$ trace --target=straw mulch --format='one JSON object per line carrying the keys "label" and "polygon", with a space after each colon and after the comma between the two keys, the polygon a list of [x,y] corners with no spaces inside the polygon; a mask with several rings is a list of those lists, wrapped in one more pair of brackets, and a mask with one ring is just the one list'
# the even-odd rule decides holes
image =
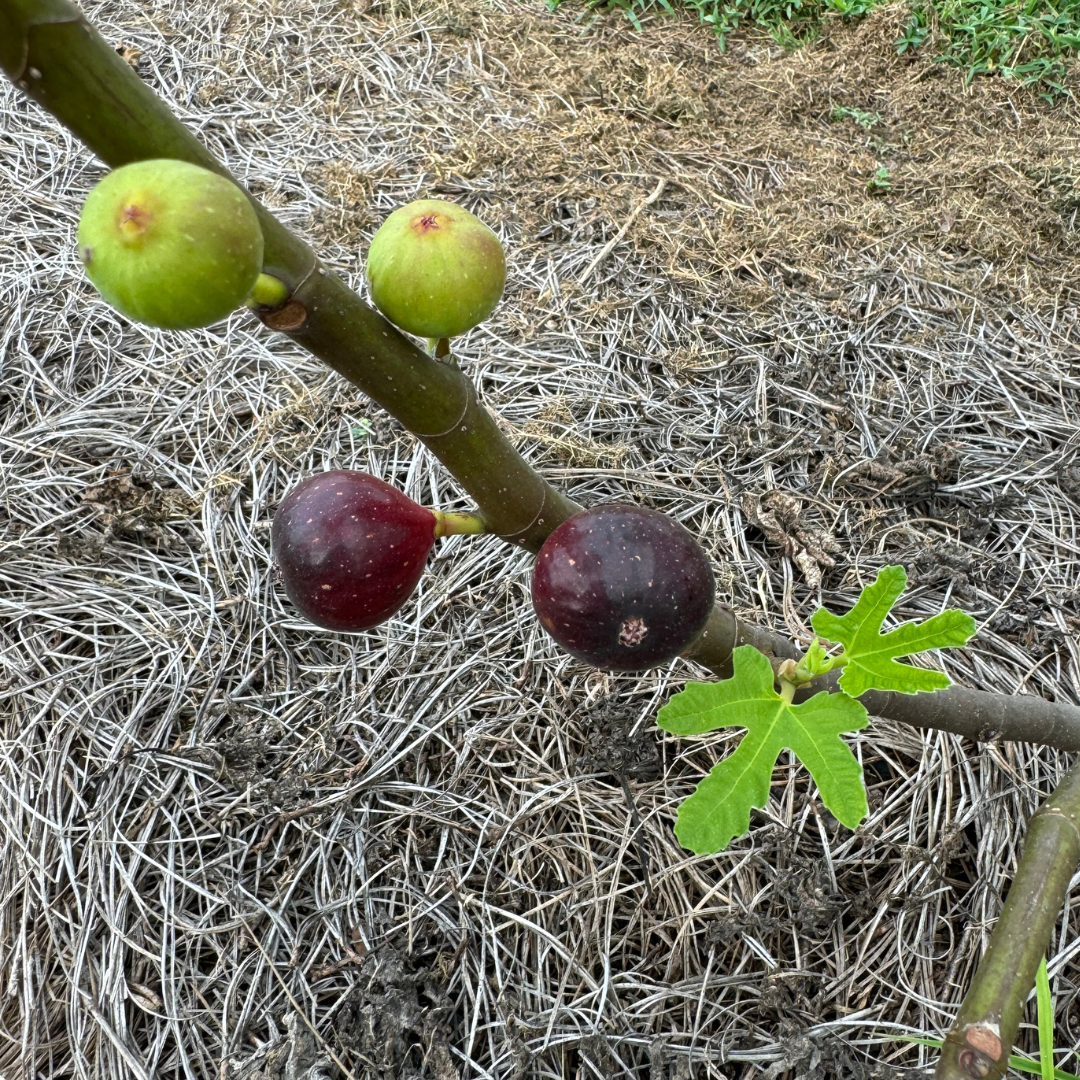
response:
{"label": "straw mulch", "polygon": [[[1062,755],[1019,745],[980,745],[880,721],[852,741],[866,768],[872,815],[854,834],[831,819],[796,761],[780,760],[769,805],[725,854],[691,858],[672,838],[674,808],[738,734],[682,742],[656,732],[655,709],[697,671],[683,661],[643,675],[608,676],[565,658],[537,628],[528,600],[529,558],[491,538],[455,538],[441,545],[415,599],[388,625],[356,638],[313,632],[274,589],[268,527],[282,494],[313,469],[362,467],[443,509],[463,506],[458,488],[421,445],[352,388],[241,313],[211,331],[162,334],[111,314],[84,280],[73,245],[80,200],[103,170],[63,129],[5,85],[0,93],[0,1065],[3,1078],[406,1078],[912,1078],[934,1054],[900,1039],[946,1028],[999,911],[1029,815],[1066,765]],[[969,685],[1080,701],[1078,107],[986,80],[965,89],[957,72],[894,54],[902,13],[891,7],[787,57],[766,39],[743,37],[725,55],[692,20],[655,20],[639,35],[622,19],[516,0],[359,4],[343,0],[102,0],[87,9],[103,32],[247,184],[359,287],[366,240],[390,208],[420,193],[459,199],[503,232],[511,286],[496,317],[462,341],[459,356],[526,455],[583,503],[625,496],[676,514],[709,548],[723,598],[747,618],[802,637],[819,598],[842,610],[881,564],[904,562],[914,583],[902,617],[960,604],[981,622],[975,644],[941,661]],[[1060,1049],[1080,1045],[1080,923],[1070,905],[1050,950]],[[891,190],[866,188],[884,167]]]}

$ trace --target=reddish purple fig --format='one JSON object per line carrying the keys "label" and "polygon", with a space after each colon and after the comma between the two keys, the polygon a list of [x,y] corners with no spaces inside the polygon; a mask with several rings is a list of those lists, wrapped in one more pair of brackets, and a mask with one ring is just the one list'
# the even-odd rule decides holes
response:
{"label": "reddish purple fig", "polygon": [[614,503],[582,511],[561,524],[548,538],[537,556],[532,585],[532,602],[542,625],[565,650],[600,669],[639,670],[662,664],[681,653],[703,629],[714,602],[714,577],[704,552],[686,529],[663,513],[633,505]]}
{"label": "reddish purple fig", "polygon": [[379,625],[396,613],[414,591],[436,538],[454,532],[479,532],[482,526],[476,517],[437,513],[417,504],[392,486],[363,472],[339,470],[318,474],[303,481],[286,496],[275,514],[271,533],[272,549],[287,595],[306,618],[322,628],[339,631],[360,631]]}

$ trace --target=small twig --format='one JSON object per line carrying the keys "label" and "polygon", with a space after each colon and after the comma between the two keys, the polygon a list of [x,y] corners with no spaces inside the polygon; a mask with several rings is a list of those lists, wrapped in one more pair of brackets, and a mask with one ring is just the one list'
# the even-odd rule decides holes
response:
{"label": "small twig", "polygon": [[667,179],[663,177],[649,196],[632,211],[627,219],[616,234],[595,257],[580,277],[578,283],[583,285],[593,272],[607,257],[624,238],[635,221],[646,208],[656,202],[661,196],[666,187]]}
{"label": "small twig", "polygon": [[[305,804],[289,810],[279,812],[271,823],[265,835],[252,849],[252,854],[259,854],[265,850],[275,835],[281,825],[311,813],[325,811],[326,807],[321,804]],[[346,772],[353,772],[354,767]]]}
{"label": "small twig", "polygon": [[935,1080],[996,1080],[1004,1074],[1019,1025],[1023,1004],[1033,986],[1037,968],[1045,953],[1071,879],[1080,860],[1080,761],[1071,767],[1054,792],[1032,816],[1018,869],[988,946],[945,1041]]}
{"label": "small twig", "polygon": [[343,946],[346,954],[339,959],[330,963],[311,970],[312,979],[317,980],[327,977],[350,965],[362,965],[365,959],[364,955],[347,946]]}

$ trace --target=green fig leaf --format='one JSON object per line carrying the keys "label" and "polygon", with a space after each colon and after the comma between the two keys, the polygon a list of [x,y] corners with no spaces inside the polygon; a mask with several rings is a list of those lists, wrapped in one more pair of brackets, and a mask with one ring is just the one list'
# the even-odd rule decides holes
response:
{"label": "green fig leaf", "polygon": [[716,765],[679,809],[675,832],[680,844],[699,855],[722,851],[734,837],[748,831],[751,807],[762,807],[767,803],[774,764],[782,749],[791,749],[811,773],[826,807],[847,827],[854,829],[867,814],[867,802],[861,766],[840,736],[841,732],[861,730],[869,720],[866,709],[846,694],[821,692],[801,704],[790,704],[774,688],[774,674],[767,658],[751,646],[740,646],[733,651],[734,677],[715,683],[690,683],[658,712],[658,725],[666,731],[681,736],[697,735],[723,727],[744,727],[747,732],[735,751]]}
{"label": "green fig leaf", "polygon": [[834,658],[829,656],[826,650],[815,637],[804,655],[799,661],[795,670],[795,681],[798,685],[805,681],[811,681],[815,678],[830,671],[834,665]]}
{"label": "green fig leaf", "polygon": [[880,633],[883,621],[907,585],[905,568],[899,565],[883,567],[873,583],[863,590],[856,605],[845,616],[838,616],[821,607],[810,619],[816,635],[844,646],[844,668],[839,680],[840,689],[854,698],[872,689],[912,694],[947,688],[952,682],[943,672],[917,668],[896,662],[895,658],[944,647],[965,645],[976,632],[976,625],[972,617],[958,610],[948,610],[921,622],[908,622],[887,633]]}

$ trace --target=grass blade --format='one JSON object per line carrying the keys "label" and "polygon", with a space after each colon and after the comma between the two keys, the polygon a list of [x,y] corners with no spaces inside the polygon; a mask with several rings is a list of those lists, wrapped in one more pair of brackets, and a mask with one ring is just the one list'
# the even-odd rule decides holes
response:
{"label": "grass blade", "polygon": [[1039,1058],[1041,1069],[1042,1080],[1054,1080],[1055,1069],[1053,1064],[1054,1044],[1054,1009],[1045,956],[1041,961],[1036,974],[1035,982],[1038,1026]]}

